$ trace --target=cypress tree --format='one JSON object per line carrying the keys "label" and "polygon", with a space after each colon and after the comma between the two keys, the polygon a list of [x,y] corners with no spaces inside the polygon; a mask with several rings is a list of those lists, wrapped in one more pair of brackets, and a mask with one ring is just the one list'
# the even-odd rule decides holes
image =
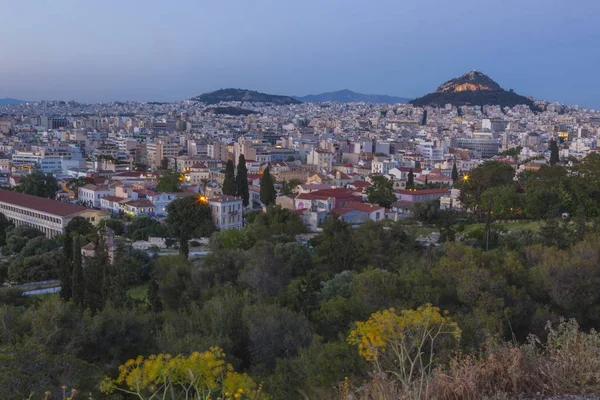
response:
{"label": "cypress tree", "polygon": [[223,194],[228,195],[235,195],[235,185],[234,166],[232,160],[228,160],[226,166],[225,175],[222,187]]}
{"label": "cypress tree", "polygon": [[553,137],[550,142],[550,151],[551,153],[549,162],[551,166],[554,166],[559,160],[559,151],[557,142],[556,142]]}
{"label": "cypress tree", "polygon": [[406,188],[409,189],[415,188],[414,187],[414,175],[413,170],[414,169],[410,168],[407,178]]}
{"label": "cypress tree", "polygon": [[260,180],[260,199],[263,204],[267,206],[274,204],[276,197],[276,193],[272,177],[270,173],[270,168],[267,166]]}
{"label": "cypress tree", "polygon": [[60,278],[61,286],[60,297],[65,301],[71,300],[72,296],[72,278],[73,272],[72,267],[73,245],[73,241],[69,231],[68,230],[65,234],[63,246],[63,261],[60,268]]}
{"label": "cypress tree", "polygon": [[75,304],[83,308],[84,302],[85,292],[83,271],[80,238],[78,234],[73,240],[73,264],[72,287],[72,298]]}
{"label": "cypress tree", "polygon": [[428,186],[428,178],[426,174],[425,179],[425,183],[424,181],[425,186]]}
{"label": "cypress tree", "polygon": [[451,177],[454,183],[457,180],[459,175],[458,174],[457,168],[455,163],[454,162],[452,170]]}
{"label": "cypress tree", "polygon": [[236,195],[242,198],[244,207],[247,207],[249,203],[249,193],[247,173],[248,172],[244,155],[242,153],[239,157],[237,168],[237,174],[235,178],[236,185]]}
{"label": "cypress tree", "polygon": [[106,300],[105,293],[105,287],[104,283],[106,274],[106,270],[109,263],[109,259],[105,243],[104,238],[100,237],[98,244],[96,247],[94,256],[87,260],[86,267],[83,272],[85,283],[85,303],[93,312],[103,309]]}

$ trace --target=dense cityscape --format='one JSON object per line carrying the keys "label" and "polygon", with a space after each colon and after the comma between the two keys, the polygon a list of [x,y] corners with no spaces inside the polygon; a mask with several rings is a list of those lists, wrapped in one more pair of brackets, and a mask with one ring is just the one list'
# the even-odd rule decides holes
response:
{"label": "dense cityscape", "polygon": [[352,92],[351,101],[307,101],[239,89],[224,89],[177,102],[118,102],[87,104],[70,101],[11,102],[0,107],[0,243],[1,247],[0,334],[0,390],[6,399],[157,399],[374,399],[543,398],[565,394],[598,394],[598,333],[600,294],[600,147],[600,111],[527,98],[505,90],[481,72],[473,71],[442,84],[434,93],[403,103],[354,102],[363,95]]}

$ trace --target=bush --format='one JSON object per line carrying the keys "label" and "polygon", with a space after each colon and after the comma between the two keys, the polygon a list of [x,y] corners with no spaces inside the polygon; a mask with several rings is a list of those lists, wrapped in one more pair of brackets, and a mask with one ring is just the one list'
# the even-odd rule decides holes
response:
{"label": "bush", "polygon": [[437,400],[527,398],[544,396],[596,394],[600,392],[600,334],[594,330],[587,333],[580,331],[579,326],[575,320],[561,321],[556,328],[549,323],[546,328],[549,336],[544,344],[538,337],[531,335],[526,344],[520,346],[509,342],[491,344],[481,355],[455,356],[447,366],[435,369],[428,377],[424,396],[417,396],[421,389],[419,380],[413,381],[413,386],[406,386],[396,376],[382,372],[375,373],[369,383],[357,389],[352,389],[346,381],[340,388],[340,398],[349,399],[385,398],[408,399],[424,398]]}

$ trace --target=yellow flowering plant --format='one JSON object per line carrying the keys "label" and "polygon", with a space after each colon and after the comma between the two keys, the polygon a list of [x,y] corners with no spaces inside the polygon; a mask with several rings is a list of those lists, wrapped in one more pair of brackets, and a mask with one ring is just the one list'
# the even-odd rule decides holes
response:
{"label": "yellow flowering plant", "polygon": [[256,385],[250,376],[233,371],[232,366],[224,360],[225,354],[220,348],[214,347],[204,352],[195,352],[186,357],[182,355],[172,356],[168,354],[152,355],[146,358],[140,356],[129,360],[119,368],[119,376],[115,379],[107,377],[101,384],[102,393],[111,393],[118,391],[136,396],[142,400],[162,399],[167,398],[171,399],[200,400],[219,398],[226,400],[240,399],[265,400],[269,397],[262,391],[262,387]]}
{"label": "yellow flowering plant", "polygon": [[382,373],[390,373],[399,379],[404,386],[413,386],[416,381],[421,387],[435,362],[436,352],[448,346],[457,346],[461,335],[461,330],[448,314],[430,304],[426,304],[415,310],[403,310],[399,313],[393,308],[372,314],[367,321],[357,323],[347,339],[350,344],[357,345],[361,356],[375,365],[377,372]]}

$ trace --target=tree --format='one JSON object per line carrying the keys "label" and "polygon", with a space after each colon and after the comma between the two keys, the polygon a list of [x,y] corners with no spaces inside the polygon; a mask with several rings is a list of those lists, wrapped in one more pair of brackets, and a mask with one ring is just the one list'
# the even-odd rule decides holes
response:
{"label": "tree", "polygon": [[100,238],[93,254],[95,255],[86,260],[86,267],[83,272],[85,284],[85,305],[95,312],[103,308],[106,300],[106,291],[105,282],[106,274],[109,262],[109,259],[104,239]]}
{"label": "tree", "polygon": [[161,299],[159,293],[159,286],[155,277],[151,277],[148,288],[147,293],[148,302],[149,302],[151,310],[156,313],[161,312],[163,307]]}
{"label": "tree", "polygon": [[299,186],[303,182],[298,179],[292,178],[294,179],[290,179],[290,181],[286,182],[284,180],[284,184],[283,187],[280,192],[281,195],[289,195],[293,193],[297,186]]}
{"label": "tree", "polygon": [[406,189],[413,189],[415,185],[414,184],[414,173],[412,168],[410,168],[407,178]]}
{"label": "tree", "polygon": [[215,230],[210,207],[207,202],[198,200],[194,195],[182,198],[176,199],[167,206],[167,210],[168,214],[165,222],[172,232],[180,241],[180,253],[187,258],[189,250],[188,245],[188,240],[195,236],[210,236]]}
{"label": "tree", "polygon": [[551,166],[554,166],[559,160],[559,152],[558,145],[555,139],[553,137],[550,141],[550,158],[549,162]]}
{"label": "tree", "polygon": [[453,182],[456,182],[459,176],[457,168],[456,163],[454,163],[453,166],[451,174],[451,179],[452,177]]}
{"label": "tree", "polygon": [[166,170],[162,172],[157,185],[156,188],[157,191],[167,193],[181,192],[182,190],[180,186],[181,184],[181,177],[183,176],[176,172]]}
{"label": "tree", "polygon": [[11,228],[10,227],[14,226],[13,224],[4,214],[0,213],[0,247],[5,245],[6,243],[7,230]]}
{"label": "tree", "polygon": [[366,189],[367,199],[368,202],[377,204],[382,207],[389,208],[397,199],[394,194],[392,181],[383,176],[374,176],[372,179],[372,184]]}
{"label": "tree", "polygon": [[242,198],[244,207],[247,207],[249,203],[249,192],[247,172],[248,172],[244,155],[242,153],[239,157],[237,168],[237,173],[235,179],[236,195]]}
{"label": "tree", "polygon": [[56,198],[56,193],[60,188],[56,179],[52,174],[45,174],[40,170],[33,170],[30,174],[22,177],[21,183],[17,188],[17,190],[23,193],[51,199]]}
{"label": "tree", "polygon": [[76,197],[78,194],[78,189],[88,184],[93,184],[94,182],[95,181],[91,178],[87,177],[81,177],[77,178],[74,178],[69,181],[66,185],[67,188],[73,192]]}
{"label": "tree", "polygon": [[267,167],[264,171],[262,176],[260,180],[260,199],[263,204],[267,207],[275,203],[276,195],[276,191],[275,191],[273,179],[270,173],[270,169],[267,165]]}
{"label": "tree", "polygon": [[232,160],[228,160],[226,165],[224,181],[223,180],[222,190],[223,194],[228,195],[235,195],[235,178],[234,174],[235,174],[233,162]]}
{"label": "tree", "polygon": [[349,224],[338,218],[334,218],[324,223],[322,233],[316,238],[317,244],[317,251],[327,267],[329,273],[339,273],[345,270],[353,269],[355,263],[358,255],[357,248],[354,243],[353,236],[353,231]]}
{"label": "tree", "polygon": [[309,345],[312,337],[310,324],[306,317],[274,304],[270,305],[249,305],[244,310],[243,315],[248,331],[250,358],[253,364],[262,365],[271,370],[275,367],[277,358],[285,358],[294,357],[301,348]]}
{"label": "tree", "polygon": [[461,189],[460,198],[461,203],[466,207],[476,211],[487,210],[487,205],[482,204],[481,196],[484,191],[492,187],[510,185],[513,181],[515,171],[510,165],[494,161],[488,161],[473,169],[470,174],[463,176],[463,179],[456,184]]}
{"label": "tree", "polygon": [[85,285],[83,271],[80,238],[79,234],[73,238],[73,254],[72,258],[73,262],[72,272],[73,270],[72,281],[72,298],[75,304],[80,307],[84,307],[85,297]]}
{"label": "tree", "polygon": [[165,157],[162,159],[161,160],[159,168],[161,170],[167,170],[168,168],[169,161],[167,157]]}

